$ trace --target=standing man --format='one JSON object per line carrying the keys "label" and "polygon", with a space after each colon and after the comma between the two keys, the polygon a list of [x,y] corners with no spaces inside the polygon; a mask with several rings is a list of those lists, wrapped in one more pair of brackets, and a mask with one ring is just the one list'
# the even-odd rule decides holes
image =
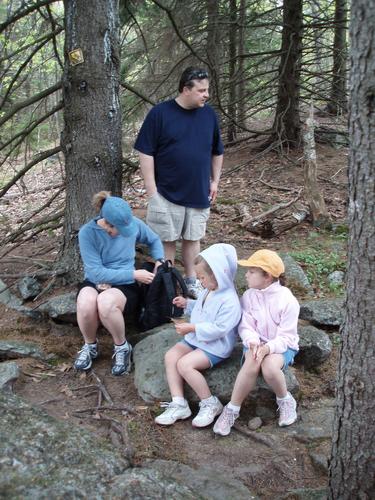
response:
{"label": "standing man", "polygon": [[185,279],[190,296],[196,298],[201,288],[194,271],[194,260],[200,251],[200,240],[204,237],[211,204],[216,198],[223,160],[223,149],[217,117],[214,111],[206,102],[209,96],[209,83],[207,71],[201,68],[189,67],[182,73],[179,84],[179,95],[175,99],[163,102],[153,107],[146,117],[134,146],[139,153],[141,170],[144,180],[148,198],[147,223],[159,236],[163,243],[166,258],[174,262],[176,250],[176,241],[182,238],[182,255],[185,271]]}

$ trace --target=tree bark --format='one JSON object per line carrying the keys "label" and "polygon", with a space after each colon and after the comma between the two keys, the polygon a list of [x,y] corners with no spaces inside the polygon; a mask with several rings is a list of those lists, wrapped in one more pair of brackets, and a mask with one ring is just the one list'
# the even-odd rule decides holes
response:
{"label": "tree bark", "polygon": [[349,242],[347,284],[346,314],[341,333],[342,341],[340,355],[329,486],[329,498],[343,500],[375,498],[375,462],[374,458],[375,440],[374,424],[375,374],[374,352],[375,348],[375,311],[374,307],[375,285],[375,230],[374,226],[375,204],[374,184],[375,168],[375,0],[356,0],[352,5],[352,12],[350,32],[351,38],[350,111],[349,127],[350,131],[349,186]]}
{"label": "tree bark", "polygon": [[218,19],[219,21],[219,3],[215,0],[206,0],[207,20],[207,44],[206,46],[207,58],[210,68],[210,100],[213,106],[217,109],[218,103],[219,90],[220,84],[219,77],[219,47],[220,45]]}
{"label": "tree bark", "polygon": [[237,45],[236,47],[237,35],[236,25],[237,17],[237,0],[229,0],[229,21],[230,19],[228,36],[229,40],[229,91],[227,112],[228,114],[228,119],[227,138],[228,142],[234,141],[236,137],[236,127],[234,122],[236,118],[236,67],[236,63]]}
{"label": "tree bark", "polygon": [[[63,248],[62,253],[63,259],[75,277],[79,264],[77,238],[78,230],[92,215],[91,200],[93,194],[101,190],[109,190],[116,194],[121,194],[121,170],[122,158],[121,135],[121,117],[119,101],[119,35],[118,0],[81,0],[77,2],[65,0],[65,63],[63,79],[64,117],[64,127],[61,143],[66,163],[66,205]],[[83,62],[76,64],[69,57],[69,53],[77,48],[82,50]]]}
{"label": "tree bark", "polygon": [[300,94],[300,79],[302,47],[302,0],[284,0],[283,9],[283,28],[282,35],[281,56],[279,68],[279,74],[278,93],[275,117],[273,125],[273,133],[272,142],[277,141],[286,146],[295,147],[300,144],[301,134],[301,129],[299,108]]}
{"label": "tree bark", "polygon": [[330,101],[327,106],[327,111],[332,114],[340,114],[348,112],[347,111],[346,78],[346,71],[347,49],[346,39],[347,21],[347,0],[335,0],[335,24],[333,50],[332,86],[331,89]]}

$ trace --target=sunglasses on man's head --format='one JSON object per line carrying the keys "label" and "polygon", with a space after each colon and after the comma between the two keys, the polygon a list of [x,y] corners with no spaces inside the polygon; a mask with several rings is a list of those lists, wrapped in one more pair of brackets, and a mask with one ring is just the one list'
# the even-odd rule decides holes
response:
{"label": "sunglasses on man's head", "polygon": [[208,78],[208,72],[206,71],[193,71],[193,72],[188,74],[185,80],[186,83],[192,80],[197,79],[199,80]]}

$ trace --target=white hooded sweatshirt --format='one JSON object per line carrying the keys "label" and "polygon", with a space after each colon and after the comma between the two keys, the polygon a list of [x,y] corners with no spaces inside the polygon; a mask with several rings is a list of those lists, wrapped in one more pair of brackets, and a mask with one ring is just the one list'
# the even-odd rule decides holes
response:
{"label": "white hooded sweatshirt", "polygon": [[237,256],[235,248],[231,245],[218,242],[200,253],[212,270],[218,284],[218,288],[209,294],[209,290],[205,289],[201,292],[196,300],[189,300],[185,312],[190,315],[190,322],[195,325],[195,331],[184,336],[185,340],[190,344],[217,356],[223,358],[229,357],[236,341],[237,333],[237,327],[241,318],[241,308],[239,299],[235,288],[234,281],[237,269]]}

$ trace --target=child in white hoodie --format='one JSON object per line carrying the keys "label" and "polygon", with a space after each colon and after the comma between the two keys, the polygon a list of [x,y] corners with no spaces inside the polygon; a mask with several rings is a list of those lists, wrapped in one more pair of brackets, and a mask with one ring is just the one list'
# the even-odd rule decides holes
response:
{"label": "child in white hoodie", "polygon": [[239,264],[248,268],[246,277],[249,288],[244,294],[241,300],[243,312],[242,318],[238,330],[244,346],[245,356],[245,361],[237,376],[230,401],[216,422],[213,429],[216,434],[228,435],[239,413],[242,403],[249,393],[255,387],[257,376],[261,372],[265,380],[275,393],[280,413],[279,426],[288,426],[297,421],[296,402],[292,395],[288,392],[283,369],[293,363],[294,358],[298,351],[298,340],[297,325],[299,313],[299,305],[297,300],[289,289],[281,284],[279,279],[285,270],[283,262],[276,252],[269,250],[260,250],[252,254],[248,260],[239,260]]}
{"label": "child in white hoodie", "polygon": [[214,366],[230,356],[236,340],[236,329],[241,317],[241,307],[234,283],[237,267],[237,256],[235,248],[231,245],[220,243],[211,246],[199,254],[195,262],[195,268],[197,276],[204,288],[196,300],[192,300],[177,296],[174,300],[174,304],[185,309],[185,313],[190,315],[190,323],[179,323],[175,325],[177,333],[185,338],[168,351],[165,356],[166,373],[172,401],[162,405],[167,408],[163,413],[155,418],[155,422],[161,425],[170,425],[181,419],[185,419],[191,416],[191,410],[184,396],[183,386],[185,381],[191,386],[200,399],[200,411],[191,423],[196,427],[205,427],[211,424],[217,415],[221,413],[223,406],[217,397],[212,394],[204,377],[201,372]]}

